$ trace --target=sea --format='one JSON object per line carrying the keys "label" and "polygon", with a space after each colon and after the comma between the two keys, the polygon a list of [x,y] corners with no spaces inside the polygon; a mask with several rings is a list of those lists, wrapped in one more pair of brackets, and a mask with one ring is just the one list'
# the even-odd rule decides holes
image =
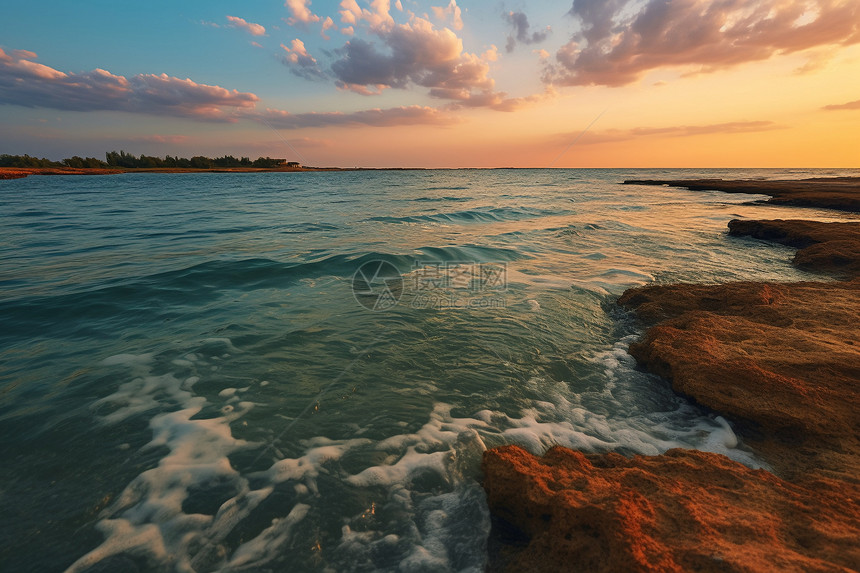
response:
{"label": "sea", "polygon": [[829,280],[792,267],[793,248],[726,234],[732,218],[858,219],[848,213],[760,204],[765,196],[626,185],[624,179],[723,178],[775,179],[860,174],[859,170],[504,169],[44,176],[0,182],[0,570],[13,572],[480,571],[487,565],[491,518],[481,484],[481,457],[485,449],[513,443],[539,454],[556,444],[588,452],[655,455],[675,447],[719,452],[754,468],[767,466],[737,438],[729,421],[673,393],[666,381],[640,370],[625,350],[643,328],[614,301],[628,288],[652,283]]}

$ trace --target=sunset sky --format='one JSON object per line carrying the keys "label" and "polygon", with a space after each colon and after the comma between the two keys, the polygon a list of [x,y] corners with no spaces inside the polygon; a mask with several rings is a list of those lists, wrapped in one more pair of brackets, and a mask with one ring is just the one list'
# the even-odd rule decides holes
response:
{"label": "sunset sky", "polygon": [[309,0],[98,2],[5,3],[0,28],[0,153],[37,155],[57,159],[74,155],[104,157],[105,150],[120,149],[137,154],[274,156],[319,166],[514,167],[851,167],[860,166],[860,0],[676,0],[458,1]]}

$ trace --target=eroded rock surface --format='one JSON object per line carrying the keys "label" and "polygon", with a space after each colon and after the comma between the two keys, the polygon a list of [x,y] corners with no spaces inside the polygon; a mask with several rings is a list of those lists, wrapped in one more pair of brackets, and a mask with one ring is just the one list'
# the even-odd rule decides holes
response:
{"label": "eroded rock surface", "polygon": [[731,233],[771,240],[800,248],[793,264],[809,269],[829,272],[851,280],[784,284],[744,282],[721,285],[660,285],[627,290],[618,301],[652,327],[629,350],[641,366],[669,380],[674,390],[730,418],[741,436],[775,471],[749,469],[721,455],[688,450],[671,450],[662,455],[627,458],[616,454],[586,454],[556,447],[539,458],[513,445],[489,450],[483,455],[484,483],[497,534],[503,530],[509,543],[491,552],[491,570],[520,571],[860,571],[860,239],[859,224],[777,221],[732,221]]}
{"label": "eroded rock surface", "polygon": [[659,456],[626,457],[616,454],[584,454],[556,446],[539,458],[514,445],[486,451],[483,462],[488,502],[497,519],[516,524],[525,540],[522,547],[508,547],[491,562],[490,571],[682,572],[849,571],[860,564],[860,510],[856,502],[858,490],[828,479],[797,486],[763,470],[752,470],[721,455],[677,448]]}
{"label": "eroded rock surface", "polygon": [[860,222],[823,222],[800,220],[731,220],[728,225],[730,236],[750,236],[798,248],[792,264],[808,270],[821,271],[843,277],[852,277],[860,275]]}
{"label": "eroded rock surface", "polygon": [[711,179],[685,180],[626,180],[624,184],[653,185],[662,185],[682,187],[692,190],[713,190],[731,193],[766,194],[772,197],[767,203],[807,207],[820,207],[846,211],[860,212],[860,177],[834,177],[832,178],[813,178],[798,180],[733,180]]}
{"label": "eroded rock surface", "polygon": [[847,282],[775,284],[751,283],[652,286],[629,290],[618,300],[621,305],[635,310],[645,321],[660,323],[648,330],[641,341],[630,345],[629,351],[643,367],[669,380],[674,390],[736,421],[745,440],[765,455],[770,463],[786,478],[815,473],[857,480],[860,470],[860,280]]}

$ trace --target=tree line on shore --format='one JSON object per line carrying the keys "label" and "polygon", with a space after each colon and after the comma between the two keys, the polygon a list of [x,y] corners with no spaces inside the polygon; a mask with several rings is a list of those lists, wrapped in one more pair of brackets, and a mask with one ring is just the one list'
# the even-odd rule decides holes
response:
{"label": "tree line on shore", "polygon": [[273,168],[283,164],[287,160],[278,158],[262,157],[252,161],[249,157],[236,158],[231,155],[213,158],[202,156],[195,156],[189,159],[182,157],[166,155],[164,158],[144,155],[136,156],[122,150],[105,152],[105,161],[92,157],[85,157],[75,156],[58,161],[24,155],[14,155],[4,154],[0,155],[0,167],[31,168],[110,168],[114,167],[125,168],[190,168],[203,169],[241,167]]}

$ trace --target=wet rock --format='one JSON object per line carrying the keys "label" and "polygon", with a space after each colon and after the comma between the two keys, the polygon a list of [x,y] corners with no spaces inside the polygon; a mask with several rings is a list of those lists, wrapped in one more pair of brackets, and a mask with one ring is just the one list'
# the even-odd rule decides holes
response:
{"label": "wet rock", "polygon": [[690,450],[673,449],[662,455],[627,458],[617,454],[584,454],[556,446],[539,458],[514,445],[488,450],[483,459],[484,483],[490,508],[500,522],[519,530],[524,543],[508,546],[491,561],[489,570],[522,571],[659,572],[674,571],[729,572],[800,571],[848,571],[860,564],[860,507],[857,503],[858,488],[827,480],[801,485],[787,482],[763,470],[752,470],[721,455]]}
{"label": "wet rock", "polygon": [[823,222],[799,220],[733,220],[729,222],[729,234],[735,236],[749,236],[799,248],[792,263],[807,270],[821,271],[845,277],[852,277],[860,275],[860,222]]}
{"label": "wet rock", "polygon": [[846,211],[860,212],[860,177],[835,177],[833,178],[813,178],[797,180],[733,180],[711,179],[687,180],[626,180],[624,184],[677,186],[692,190],[719,191],[730,193],[764,194],[773,197],[766,203],[806,207],[820,207]]}

